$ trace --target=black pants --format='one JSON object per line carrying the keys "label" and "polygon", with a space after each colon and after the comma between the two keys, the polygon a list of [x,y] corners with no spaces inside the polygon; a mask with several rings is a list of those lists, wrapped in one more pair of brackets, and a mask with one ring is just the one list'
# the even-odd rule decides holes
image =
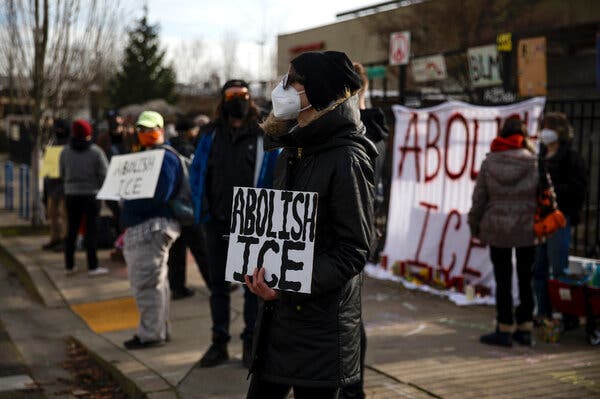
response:
{"label": "black pants", "polygon": [[[230,282],[226,281],[225,277],[228,243],[224,236],[229,234],[229,224],[225,222],[212,221],[207,224],[206,236],[207,242],[207,257],[210,280],[210,303],[212,320],[213,324],[212,331],[212,341],[215,343],[227,343],[230,339],[229,331],[230,313]],[[252,294],[244,284],[244,316],[245,328],[241,337],[245,341],[251,341],[253,336],[254,329],[258,308],[258,303],[256,295]]]}
{"label": "black pants", "polygon": [[[499,248],[490,246],[490,255],[493,265],[496,284],[496,300],[497,320],[498,324],[513,325],[513,320],[512,273],[512,248]],[[516,253],[517,266],[516,264],[519,289],[519,295],[520,303],[515,312],[516,319],[516,323],[520,324],[533,321],[533,307],[532,278],[535,259],[535,247],[515,247]]]}
{"label": "black pants", "polygon": [[338,399],[339,388],[320,388],[293,386],[269,382],[262,380],[253,375],[247,395],[247,399],[286,399],[291,389],[293,389],[295,399]]}
{"label": "black pants", "polygon": [[206,254],[206,246],[205,235],[202,227],[196,225],[192,226],[182,226],[180,235],[176,241],[172,244],[169,254],[168,265],[168,274],[170,289],[174,292],[183,291],[186,284],[186,262],[187,248],[189,247],[207,287],[210,289],[210,282]]}
{"label": "black pants", "polygon": [[66,195],[65,200],[68,224],[68,229],[65,247],[65,263],[68,270],[74,269],[74,261],[75,243],[82,218],[85,217],[86,225],[85,240],[85,245],[87,253],[87,262],[89,271],[97,268],[98,264],[97,253],[96,254],[97,244],[96,232],[97,226],[97,220],[99,213],[99,204],[94,195]]}

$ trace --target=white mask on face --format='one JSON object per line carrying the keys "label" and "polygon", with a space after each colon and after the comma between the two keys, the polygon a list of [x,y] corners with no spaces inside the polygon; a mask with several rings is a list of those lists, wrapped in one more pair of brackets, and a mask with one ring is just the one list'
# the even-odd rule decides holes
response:
{"label": "white mask on face", "polygon": [[311,107],[310,103],[307,107],[302,108],[301,103],[300,94],[304,93],[304,91],[297,92],[293,87],[288,87],[288,89],[284,89],[281,81],[272,92],[272,97],[273,113],[276,118],[287,120],[297,119],[299,113]]}
{"label": "white mask on face", "polygon": [[542,129],[540,136],[541,141],[544,145],[548,145],[557,141],[558,139],[558,135],[556,131],[549,129]]}

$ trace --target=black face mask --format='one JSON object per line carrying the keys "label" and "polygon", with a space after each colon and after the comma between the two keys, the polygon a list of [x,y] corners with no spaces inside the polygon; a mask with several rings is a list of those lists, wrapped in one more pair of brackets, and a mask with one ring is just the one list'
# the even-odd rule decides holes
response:
{"label": "black face mask", "polygon": [[237,98],[223,103],[223,110],[225,116],[230,116],[237,119],[241,119],[245,118],[248,112],[249,108],[249,101],[244,99],[239,99]]}

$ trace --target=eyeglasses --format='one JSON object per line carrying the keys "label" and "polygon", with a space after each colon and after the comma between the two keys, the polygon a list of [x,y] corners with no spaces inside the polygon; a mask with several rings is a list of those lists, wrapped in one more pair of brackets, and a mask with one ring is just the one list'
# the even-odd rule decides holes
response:
{"label": "eyeglasses", "polygon": [[304,85],[304,79],[301,77],[297,75],[293,74],[285,74],[282,79],[282,85],[284,89],[286,89],[291,86],[290,85],[294,83],[298,83]]}
{"label": "eyeglasses", "polygon": [[226,101],[230,101],[234,99],[243,99],[247,100],[250,98],[250,94],[247,87],[231,87],[227,89],[226,88],[224,95],[224,100]]}

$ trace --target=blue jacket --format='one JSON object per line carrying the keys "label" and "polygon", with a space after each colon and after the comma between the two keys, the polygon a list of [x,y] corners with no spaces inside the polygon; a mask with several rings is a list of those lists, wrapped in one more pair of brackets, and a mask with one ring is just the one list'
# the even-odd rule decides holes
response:
{"label": "blue jacket", "polygon": [[183,174],[181,163],[177,156],[172,151],[165,151],[160,173],[155,192],[154,197],[150,198],[130,200],[124,200],[121,221],[124,228],[134,226],[150,219],[160,217],[173,218],[173,215],[167,203],[176,194],[182,178]]}
{"label": "blue jacket", "polygon": [[[189,175],[196,223],[204,223],[209,220],[208,208],[205,202],[205,195],[206,189],[205,184],[212,144],[215,133],[214,131],[201,137],[197,146],[192,163],[189,170]],[[259,188],[271,188],[273,183],[273,174],[277,158],[281,150],[265,152],[263,145],[263,137],[258,135],[257,139],[254,181],[254,187]]]}

